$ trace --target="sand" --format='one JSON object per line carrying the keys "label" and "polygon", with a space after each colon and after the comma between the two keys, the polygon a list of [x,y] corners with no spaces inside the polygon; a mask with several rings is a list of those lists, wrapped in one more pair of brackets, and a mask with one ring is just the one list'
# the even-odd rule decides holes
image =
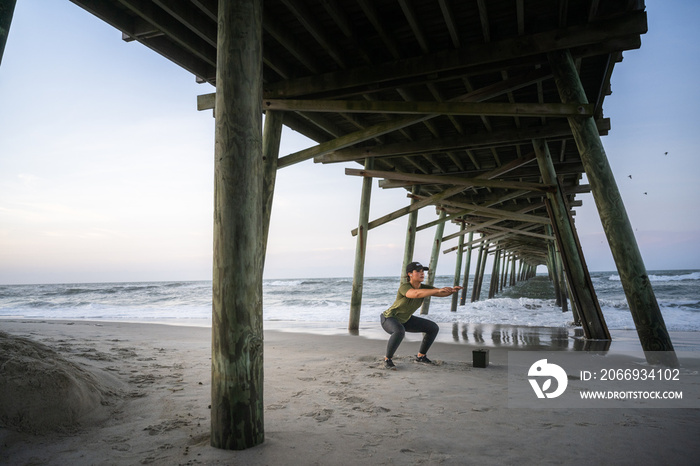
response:
{"label": "sand", "polygon": [[[0,464],[23,465],[193,465],[204,464],[277,465],[422,464],[697,464],[697,440],[700,436],[700,409],[508,409],[508,347],[490,348],[488,368],[472,366],[472,345],[437,342],[429,353],[437,364],[432,366],[410,362],[418,347],[417,339],[404,340],[395,359],[398,371],[383,370],[381,360],[386,340],[347,335],[331,335],[265,330],[265,443],[245,451],[226,451],[209,447],[210,415],[210,328],[128,323],[1,320],[0,335]],[[697,367],[684,372],[698,377]]]}

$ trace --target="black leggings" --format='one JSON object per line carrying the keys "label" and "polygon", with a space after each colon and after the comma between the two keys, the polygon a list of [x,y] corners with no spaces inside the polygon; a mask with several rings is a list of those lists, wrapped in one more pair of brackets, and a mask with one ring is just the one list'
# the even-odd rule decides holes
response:
{"label": "black leggings", "polygon": [[428,350],[434,341],[439,331],[439,326],[433,321],[415,316],[411,316],[408,321],[402,324],[396,318],[392,317],[387,318],[382,314],[380,318],[381,324],[384,330],[391,335],[387,345],[386,357],[391,359],[405,336],[405,332],[423,332],[424,334],[419,353],[426,354]]}

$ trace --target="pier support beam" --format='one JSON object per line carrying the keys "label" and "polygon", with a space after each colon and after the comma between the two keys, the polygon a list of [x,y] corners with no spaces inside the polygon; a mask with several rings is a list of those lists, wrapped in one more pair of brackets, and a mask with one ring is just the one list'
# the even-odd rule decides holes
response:
{"label": "pier support beam", "polygon": [[472,244],[474,231],[470,231],[467,242],[469,246],[468,245],[467,253],[466,262],[464,270],[463,289],[461,294],[460,305],[464,306],[466,303],[466,294],[467,294],[470,271],[471,260],[472,250],[474,247]]}
{"label": "pier support beam", "polygon": [[262,324],[263,180],[261,115],[262,89],[262,0],[220,0],[218,4],[218,20],[215,125],[215,195],[214,222],[211,414],[211,446],[239,451],[264,442],[263,401],[263,328]]}
{"label": "pier support beam", "polygon": [[284,115],[284,112],[273,111],[267,110],[265,117],[262,144],[263,168],[263,267],[265,261],[272,207],[273,202],[279,152]]}
{"label": "pier support beam", "polygon": [[[558,242],[563,262],[563,269],[566,274],[572,294],[571,298],[575,301],[584,314],[581,321],[586,339],[609,340],[610,336],[584,260],[582,256],[573,222],[569,214],[569,210],[559,186],[556,191],[547,193],[547,204],[554,232]],[[558,186],[558,181],[546,140],[536,139],[533,143],[541,175],[544,183]],[[560,290],[564,287],[560,283]]]}
{"label": "pier support beam", "polygon": [[[436,274],[436,270],[440,253],[440,249],[444,232],[445,221],[446,217],[446,210],[441,210],[439,217],[439,222],[436,226],[436,231],[435,233],[429,266],[427,284],[431,286],[434,284]],[[429,296],[424,299],[421,309],[421,315],[428,315],[429,311],[431,297]]]}
{"label": "pier support beam", "polygon": [[[413,259],[417,222],[418,210],[413,210],[408,217],[408,221],[404,252],[404,256],[401,273],[401,283],[406,282],[407,281],[406,268]],[[419,202],[416,198],[420,193],[420,185],[414,185],[412,189],[412,199],[411,204]]]}
{"label": "pier support beam", "polygon": [[500,280],[499,273],[502,250],[497,248],[494,252],[492,271],[490,279],[489,288],[488,299],[494,298],[497,293]]}
{"label": "pier support beam", "polygon": [[[459,286],[460,282],[463,256],[464,248],[464,243],[465,235],[460,235],[458,241],[458,248],[456,260],[455,265],[455,271],[453,283],[453,287]],[[457,292],[452,294],[451,308],[451,312],[456,312],[458,304],[459,296]],[[462,231],[466,229],[466,224],[463,220],[461,223],[461,229]]]}
{"label": "pier support beam", "polygon": [[479,297],[477,291],[479,288],[479,283],[481,278],[482,268],[483,255],[484,255],[485,242],[482,241],[479,247],[479,252],[477,258],[476,266],[475,271],[474,281],[472,285],[472,292],[470,302],[478,301]]}
{"label": "pier support beam", "polygon": [[481,254],[481,259],[478,284],[474,286],[474,289],[472,301],[479,301],[480,299],[483,282],[486,268],[486,264],[488,257],[491,244],[486,241],[482,243],[483,250],[483,254]]}
{"label": "pier support beam", "polygon": [[[614,176],[592,117],[568,118],[599,214],[621,281],[640,340],[642,348],[646,351],[673,351],[673,346],[655,296],[630,222]],[[571,54],[567,51],[550,52],[548,57],[560,96],[564,103],[571,102],[586,104],[588,100],[575,68]],[[675,354],[669,359],[675,359]]]}
{"label": "pier support beam", "polygon": [[[551,241],[548,241],[548,252],[547,261],[550,277],[553,284],[555,296],[555,303],[557,306],[561,306],[560,278],[559,269],[559,265],[557,259],[557,253],[555,243]],[[554,234],[550,225],[545,225],[545,233],[550,236]]]}
{"label": "pier support beam", "polygon": [[[359,328],[364,277],[364,273],[370,206],[372,182],[373,178],[369,177],[364,177],[362,186],[360,210],[358,224],[358,233],[356,243],[356,249],[353,276],[353,280],[348,329],[351,332],[356,332]],[[373,169],[374,161],[373,157],[365,159],[365,169],[369,170]]]}
{"label": "pier support beam", "polygon": [[16,3],[16,0],[0,0],[0,64],[2,63],[2,59],[7,41]]}

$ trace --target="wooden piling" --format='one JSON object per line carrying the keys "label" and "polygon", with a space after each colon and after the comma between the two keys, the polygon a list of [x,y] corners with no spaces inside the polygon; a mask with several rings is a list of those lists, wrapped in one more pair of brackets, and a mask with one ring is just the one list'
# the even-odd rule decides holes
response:
{"label": "wooden piling", "polygon": [[255,446],[264,441],[262,292],[263,214],[263,182],[261,114],[262,88],[262,0],[220,0],[218,4],[218,21],[215,124],[215,185],[213,277],[211,445],[217,448],[239,450]]}
{"label": "wooden piling", "polygon": [[540,138],[532,141],[541,175],[544,183],[556,186],[556,191],[547,193],[546,203],[555,236],[558,243],[564,271],[572,293],[571,299],[575,300],[584,314],[582,321],[585,336],[590,339],[609,340],[610,335],[587,270],[578,242],[576,231],[569,213],[569,209],[559,187],[556,174],[547,143]]}
{"label": "wooden piling", "polygon": [[[553,284],[555,296],[555,306],[561,306],[561,301],[559,263],[557,257],[556,244],[552,241],[548,241],[548,266],[550,274],[550,278]],[[551,225],[545,225],[545,233],[550,236],[554,236]]]}
{"label": "wooden piling", "polygon": [[265,117],[262,142],[263,170],[263,268],[264,266],[268,239],[277,169],[277,164],[279,153],[284,116],[283,112],[267,110]]}
{"label": "wooden piling", "polygon": [[479,252],[477,258],[474,280],[472,287],[471,303],[477,301],[479,297],[477,293],[481,276],[482,264],[484,249],[485,245],[483,241],[482,241],[479,247]]}
{"label": "wooden piling", "polygon": [[[600,217],[621,281],[640,340],[642,348],[646,351],[673,351],[673,346],[655,296],[630,222],[593,118],[584,116],[583,118],[567,118],[572,130]],[[562,102],[588,103],[587,97],[578,75],[569,50],[548,53],[548,58]],[[666,359],[677,366],[675,354]]]}
{"label": "wooden piling", "polygon": [[520,260],[518,276],[518,281],[523,281],[523,279],[524,267],[525,263],[523,259]]}
{"label": "wooden piling", "polygon": [[[403,264],[402,262],[401,278],[400,282],[403,283],[407,281],[406,267],[413,259],[417,222],[418,210],[414,210],[408,215],[407,229],[405,242]],[[420,192],[420,185],[414,185],[412,189],[412,199],[411,204],[414,204],[418,202],[417,197]]]}
{"label": "wooden piling", "polygon": [[[435,279],[437,266],[440,253],[440,249],[444,232],[445,220],[447,215],[445,210],[440,210],[439,221],[436,228],[429,266],[427,284],[433,286]],[[424,299],[421,309],[421,315],[427,315],[429,312],[431,297],[429,296]]]}
{"label": "wooden piling", "polygon": [[15,7],[16,5],[16,0],[0,0],[0,65],[1,65],[5,47],[7,41]]}
{"label": "wooden piling", "polygon": [[[356,332],[359,328],[364,277],[364,273],[370,206],[372,182],[372,177],[364,177],[362,186],[360,210],[358,224],[358,229],[353,276],[353,280],[348,328],[349,331]],[[374,161],[373,157],[365,159],[365,169],[373,169]]]}
{"label": "wooden piling", "polygon": [[480,301],[481,292],[486,268],[486,264],[488,257],[489,253],[490,243],[486,242],[484,244],[484,251],[480,267],[479,283],[476,289],[476,301]]}
{"label": "wooden piling", "polygon": [[568,301],[569,296],[572,296],[572,293],[567,292],[570,288],[572,286],[570,281],[567,278],[564,267],[562,255],[559,252],[556,256],[557,268],[559,275],[559,281],[560,303],[563,314],[564,313],[568,312]]}
{"label": "wooden piling", "polygon": [[[459,286],[460,282],[463,256],[464,248],[464,235],[460,235],[458,241],[458,248],[457,255],[455,263],[455,271],[453,283],[453,287]],[[451,312],[456,312],[458,304],[459,296],[457,292],[452,294],[451,308]],[[466,228],[466,224],[463,220],[461,223],[461,230],[464,230]]]}
{"label": "wooden piling", "polygon": [[500,263],[502,250],[498,248],[494,253],[493,263],[491,277],[489,285],[489,291],[488,298],[490,299],[494,298],[496,293],[498,292],[499,274]]}
{"label": "wooden piling", "polygon": [[472,251],[474,247],[472,244],[474,231],[470,231],[467,242],[469,245],[467,251],[466,263],[465,265],[464,272],[463,287],[461,295],[460,304],[462,306],[466,304],[466,296],[468,288],[470,272],[471,259]]}

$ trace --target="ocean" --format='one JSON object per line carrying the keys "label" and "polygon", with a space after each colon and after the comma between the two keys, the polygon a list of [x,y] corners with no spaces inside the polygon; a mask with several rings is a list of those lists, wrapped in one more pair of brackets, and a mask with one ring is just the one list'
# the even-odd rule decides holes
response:
{"label": "ocean", "polygon": [[[169,282],[99,283],[20,285],[0,285],[0,318],[149,322],[211,326],[211,281]],[[481,301],[470,303],[471,283],[466,304],[451,312],[451,298],[432,298],[428,318],[443,324],[483,324],[571,328],[572,312],[563,312],[555,303],[552,284],[544,274],[534,278],[503,290],[493,299],[486,299],[489,276],[485,277]],[[331,323],[341,328],[347,324],[353,278],[317,278],[313,279],[270,279],[263,282],[263,319],[267,325],[278,327],[286,322],[292,325],[311,325],[319,323]],[[648,272],[669,332],[700,332],[700,270],[665,270]],[[630,330],[635,329],[617,272],[595,272],[590,275],[608,326],[612,330]],[[377,323],[379,314],[393,302],[398,286],[398,277],[365,278],[360,325]],[[452,285],[452,277],[440,276],[435,281],[436,286]]]}

